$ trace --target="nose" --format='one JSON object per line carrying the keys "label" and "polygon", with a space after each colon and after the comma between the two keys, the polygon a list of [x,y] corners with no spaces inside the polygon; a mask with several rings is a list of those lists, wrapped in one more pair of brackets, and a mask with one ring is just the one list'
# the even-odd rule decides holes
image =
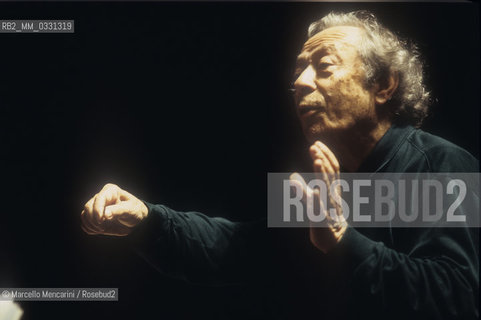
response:
{"label": "nose", "polygon": [[315,77],[315,71],[311,65],[310,65],[305,69],[304,69],[297,79],[296,79],[294,83],[294,87],[296,91],[296,96],[301,97],[315,90],[316,90]]}

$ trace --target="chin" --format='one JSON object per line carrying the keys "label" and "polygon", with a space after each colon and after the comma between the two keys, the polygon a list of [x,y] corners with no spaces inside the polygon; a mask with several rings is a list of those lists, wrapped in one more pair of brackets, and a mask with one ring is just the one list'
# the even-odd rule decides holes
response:
{"label": "chin", "polygon": [[343,131],[338,128],[326,127],[319,124],[315,124],[308,127],[303,127],[304,136],[305,136],[308,141],[312,143],[318,140],[322,141],[326,141],[331,140],[336,137],[343,132]]}
{"label": "chin", "polygon": [[325,134],[324,129],[317,125],[313,125],[315,126],[304,127],[303,131],[306,138],[309,142],[313,142],[322,138],[322,136]]}

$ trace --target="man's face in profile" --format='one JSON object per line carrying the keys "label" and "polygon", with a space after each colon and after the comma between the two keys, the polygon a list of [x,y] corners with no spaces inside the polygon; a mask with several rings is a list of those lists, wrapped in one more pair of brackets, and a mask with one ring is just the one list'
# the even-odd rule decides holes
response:
{"label": "man's face in profile", "polygon": [[375,109],[374,88],[366,88],[364,66],[358,51],[364,31],[360,28],[347,26],[339,26],[326,29],[318,33],[306,41],[297,59],[295,82],[297,111],[306,137],[310,141],[340,133],[359,132],[359,128],[372,126],[376,119]]}

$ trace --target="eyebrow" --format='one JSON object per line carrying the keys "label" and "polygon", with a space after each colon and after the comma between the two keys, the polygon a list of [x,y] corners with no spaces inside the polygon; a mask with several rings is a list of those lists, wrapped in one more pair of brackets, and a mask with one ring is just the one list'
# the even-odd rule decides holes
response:
{"label": "eyebrow", "polygon": [[296,66],[299,66],[300,64],[304,64],[309,61],[311,57],[317,59],[321,57],[326,55],[331,54],[331,50],[332,46],[323,46],[319,48],[314,49],[316,50],[306,52],[306,51],[300,52],[302,53],[297,56],[296,62]]}

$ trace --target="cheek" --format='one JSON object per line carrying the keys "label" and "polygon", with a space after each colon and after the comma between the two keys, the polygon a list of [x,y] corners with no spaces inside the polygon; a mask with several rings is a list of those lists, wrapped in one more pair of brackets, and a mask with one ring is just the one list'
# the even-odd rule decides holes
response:
{"label": "cheek", "polygon": [[356,82],[349,79],[344,79],[338,79],[332,82],[330,87],[328,91],[328,96],[334,100],[336,100],[335,102],[343,104],[349,106],[356,102],[362,100],[362,92]]}
{"label": "cheek", "polygon": [[369,95],[367,91],[363,88],[362,83],[353,79],[349,79],[347,80],[345,79],[339,82],[338,88],[338,92],[340,96],[344,98],[346,102],[349,101],[352,107],[357,106],[363,106],[369,102]]}
{"label": "cheek", "polygon": [[330,107],[328,111],[331,115],[331,117],[339,120],[340,121],[347,122],[358,121],[355,119],[363,118],[369,113],[371,102],[368,94],[359,83],[351,79],[341,79],[332,85],[328,98]]}

